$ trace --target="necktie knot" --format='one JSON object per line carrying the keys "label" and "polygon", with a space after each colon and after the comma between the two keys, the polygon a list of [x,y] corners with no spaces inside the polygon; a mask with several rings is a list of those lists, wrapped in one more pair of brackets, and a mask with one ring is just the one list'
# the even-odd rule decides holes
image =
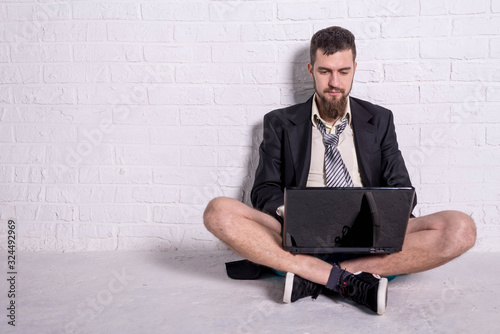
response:
{"label": "necktie knot", "polygon": [[340,134],[343,132],[347,124],[347,119],[348,118],[344,117],[341,124],[337,125],[336,128],[336,133],[327,134],[325,126],[321,120],[317,119],[317,125],[323,136],[323,141],[326,147],[335,147],[338,145],[339,139]]}

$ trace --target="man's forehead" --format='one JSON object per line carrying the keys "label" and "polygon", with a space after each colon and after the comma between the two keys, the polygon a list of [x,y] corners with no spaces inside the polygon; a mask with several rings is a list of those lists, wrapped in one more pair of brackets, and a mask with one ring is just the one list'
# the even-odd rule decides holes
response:
{"label": "man's forehead", "polygon": [[339,66],[344,67],[348,66],[352,67],[354,62],[353,59],[352,50],[348,49],[336,52],[332,54],[325,54],[323,49],[318,49],[316,56],[315,65],[320,66],[326,66],[330,67],[332,66],[337,67]]}

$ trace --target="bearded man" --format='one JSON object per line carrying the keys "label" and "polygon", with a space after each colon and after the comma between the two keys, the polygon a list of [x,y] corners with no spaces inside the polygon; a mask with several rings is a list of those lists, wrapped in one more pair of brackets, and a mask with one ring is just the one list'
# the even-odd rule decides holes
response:
{"label": "bearded man", "polygon": [[[476,236],[475,224],[468,215],[455,211],[444,211],[420,217],[412,216],[409,220],[402,251],[386,255],[371,255],[321,258],[307,254],[293,254],[283,249],[281,237],[284,207],[284,188],[289,187],[346,187],[411,187],[411,182],[401,153],[398,146],[392,112],[380,106],[349,96],[357,66],[355,39],[352,33],[340,27],[330,27],[317,32],[311,39],[308,70],[314,82],[315,94],[306,102],[268,113],[264,118],[264,136],[259,151],[259,162],[251,195],[253,208],[231,198],[216,198],[209,203],[204,214],[204,225],[230,248],[248,261],[240,264],[240,278],[255,276],[255,269],[264,266],[286,274],[283,299],[286,304],[308,296],[316,298],[320,292],[334,292],[365,306],[379,314],[385,314],[389,276],[414,273],[431,269],[446,263],[462,254],[474,245]],[[340,155],[339,163],[331,167],[324,157],[330,154]],[[323,139],[334,133],[339,140],[335,147],[328,146]],[[333,203],[341,208],[344,203]]]}

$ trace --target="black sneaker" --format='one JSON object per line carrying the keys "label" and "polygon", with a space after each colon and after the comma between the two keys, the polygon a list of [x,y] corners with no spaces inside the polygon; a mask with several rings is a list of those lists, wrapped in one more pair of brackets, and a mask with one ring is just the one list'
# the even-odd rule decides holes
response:
{"label": "black sneaker", "polygon": [[339,283],[339,291],[341,295],[353,301],[366,306],[378,314],[381,315],[385,313],[387,301],[387,292],[388,282],[386,278],[381,278],[380,276],[364,272],[358,272],[354,274],[349,273],[345,276],[341,275]]}
{"label": "black sneaker", "polygon": [[322,289],[322,286],[300,277],[290,272],[289,271],[286,275],[283,300],[284,303],[288,303],[295,302],[296,300],[310,296],[314,299],[316,299]]}

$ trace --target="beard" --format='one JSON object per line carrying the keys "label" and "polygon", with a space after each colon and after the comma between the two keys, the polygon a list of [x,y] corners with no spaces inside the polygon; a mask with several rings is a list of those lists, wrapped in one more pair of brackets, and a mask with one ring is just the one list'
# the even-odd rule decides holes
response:
{"label": "beard", "polygon": [[[331,87],[325,90],[321,93],[318,91],[315,78],[313,76],[314,87],[317,94],[318,99],[316,99],[320,113],[321,113],[328,118],[335,119],[342,118],[345,114],[348,100],[347,99],[352,87],[352,81],[351,86],[347,92],[345,90],[338,87]],[[341,96],[337,99],[329,99],[325,94],[330,91],[340,92]]]}
{"label": "beard", "polygon": [[324,95],[319,93],[316,95],[320,98],[317,101],[319,109],[327,118],[332,119],[336,119],[343,118],[346,110],[348,94],[345,94],[345,90],[341,89],[336,89],[342,93],[341,97],[338,99],[329,99]]}

